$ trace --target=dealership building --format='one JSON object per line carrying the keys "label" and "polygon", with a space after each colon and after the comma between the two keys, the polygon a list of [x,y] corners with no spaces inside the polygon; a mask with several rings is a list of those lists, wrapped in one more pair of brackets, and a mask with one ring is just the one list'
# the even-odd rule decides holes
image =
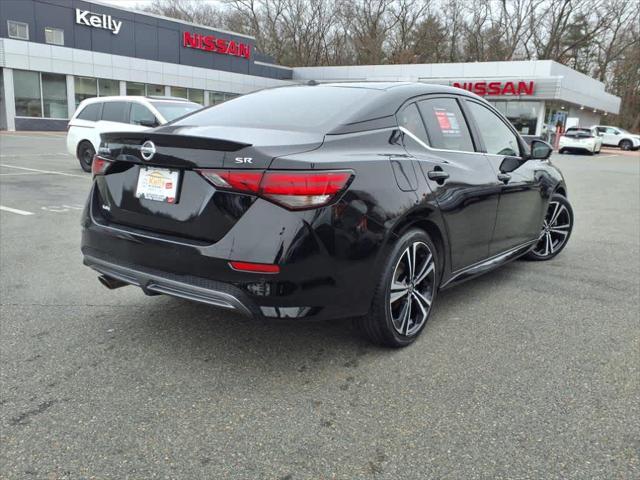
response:
{"label": "dealership building", "polygon": [[0,0],[0,130],[63,130],[80,101],[93,96],[122,95],[172,96],[187,98],[203,105],[212,105],[236,96],[265,88],[313,80],[321,82],[368,81],[414,81],[458,86],[482,95],[504,113],[522,134],[539,136],[559,124],[565,126],[598,124],[603,116],[618,113],[621,99],[606,92],[603,83],[553,61],[538,61],[289,68],[274,64],[272,59],[256,51],[255,37],[120,8],[94,1],[76,0]]}

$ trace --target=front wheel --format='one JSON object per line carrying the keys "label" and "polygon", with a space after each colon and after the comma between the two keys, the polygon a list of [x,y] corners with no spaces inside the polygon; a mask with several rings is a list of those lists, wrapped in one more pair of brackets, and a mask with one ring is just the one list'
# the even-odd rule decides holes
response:
{"label": "front wheel", "polygon": [[389,347],[403,347],[409,345],[418,337],[425,325],[430,314],[438,290],[440,261],[435,245],[424,231],[414,229],[407,232],[396,242],[391,253],[387,258],[375,292],[370,313],[364,317],[357,319],[357,326],[372,342]]}
{"label": "front wheel", "polygon": [[572,208],[568,200],[562,195],[558,194],[554,194],[551,199],[543,224],[542,230],[539,236],[538,241],[533,249],[526,254],[525,258],[530,260],[539,261],[549,260],[559,254],[566,245],[572,232],[574,217]]}
{"label": "front wheel", "polygon": [[87,141],[82,141],[79,145],[77,149],[77,157],[79,161],[81,168],[86,172],[91,172],[92,161],[95,154],[95,150],[91,142]]}

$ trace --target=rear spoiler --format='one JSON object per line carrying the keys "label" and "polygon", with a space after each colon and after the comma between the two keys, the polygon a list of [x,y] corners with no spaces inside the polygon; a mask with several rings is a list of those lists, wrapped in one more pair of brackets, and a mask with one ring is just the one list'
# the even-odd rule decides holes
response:
{"label": "rear spoiler", "polygon": [[190,148],[191,149],[212,150],[229,152],[239,150],[251,146],[251,144],[221,139],[191,136],[167,133],[156,133],[143,131],[141,132],[111,132],[101,134],[101,142],[108,148],[118,145],[141,145],[147,141],[151,141],[158,147]]}

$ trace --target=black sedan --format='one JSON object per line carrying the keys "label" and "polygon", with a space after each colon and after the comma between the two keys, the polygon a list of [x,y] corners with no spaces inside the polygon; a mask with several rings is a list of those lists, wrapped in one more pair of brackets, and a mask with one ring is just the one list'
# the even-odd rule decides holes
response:
{"label": "black sedan", "polygon": [[373,342],[395,347],[407,346],[421,334],[439,291],[523,256],[532,260],[550,260],[565,247],[572,231],[573,215],[562,174],[550,162],[551,146],[536,139],[529,148],[508,121],[487,102],[466,90],[418,83],[351,83],[283,87],[257,92],[197,112],[150,131],[102,134],[102,144],[91,166],[95,180],[83,216],[82,250],[84,263],[100,273],[100,281],[110,289],[134,284],[150,295],[166,294],[201,302],[260,318],[292,318],[299,319],[354,318],[361,329]]}

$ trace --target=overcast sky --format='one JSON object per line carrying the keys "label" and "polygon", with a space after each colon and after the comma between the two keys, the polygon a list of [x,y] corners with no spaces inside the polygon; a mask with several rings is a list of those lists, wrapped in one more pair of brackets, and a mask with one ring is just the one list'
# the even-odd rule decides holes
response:
{"label": "overcast sky", "polygon": [[[102,3],[109,4],[123,8],[127,8],[139,10],[143,6],[151,4],[154,0],[97,0]],[[199,0],[203,3],[216,3],[216,0]]]}

